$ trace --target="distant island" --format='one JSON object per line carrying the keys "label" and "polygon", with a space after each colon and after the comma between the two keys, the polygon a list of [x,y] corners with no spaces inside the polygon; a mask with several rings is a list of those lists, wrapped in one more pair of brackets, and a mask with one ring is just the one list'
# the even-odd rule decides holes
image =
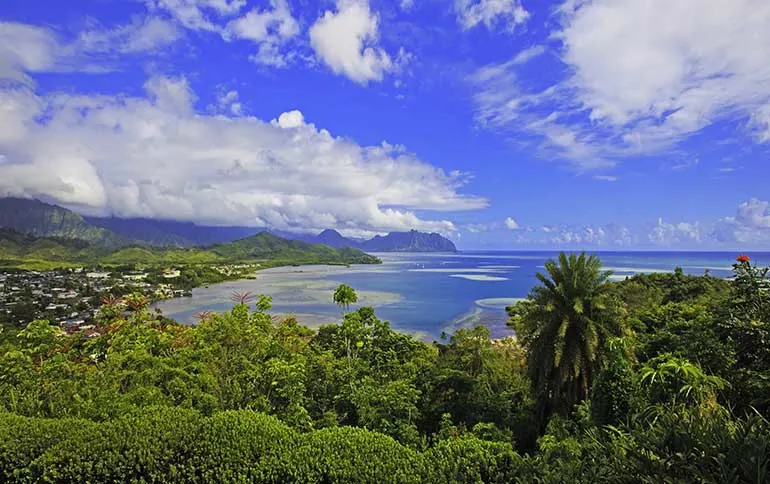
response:
{"label": "distant island", "polygon": [[323,245],[338,249],[351,248],[367,252],[457,252],[456,247],[452,241],[436,233],[426,233],[413,230],[405,232],[392,232],[384,236],[378,235],[370,239],[356,239],[345,237],[334,229],[327,229],[316,235],[312,234],[273,230],[262,227],[230,226],[207,226],[186,222],[140,218],[94,217],[85,217],[71,210],[37,200],[7,197],[0,199],[0,227],[13,229],[19,232],[39,237],[53,237],[82,240],[103,247],[117,248],[135,245],[157,247],[192,248],[232,242],[252,236],[256,233],[267,232],[283,239]]}

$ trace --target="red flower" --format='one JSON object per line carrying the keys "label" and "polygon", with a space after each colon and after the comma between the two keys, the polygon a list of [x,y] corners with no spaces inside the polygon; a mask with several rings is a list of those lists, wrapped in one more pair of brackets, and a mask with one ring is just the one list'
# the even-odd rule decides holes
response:
{"label": "red flower", "polygon": [[735,259],[739,262],[742,263],[747,263],[750,261],[750,257],[748,255],[742,254]]}

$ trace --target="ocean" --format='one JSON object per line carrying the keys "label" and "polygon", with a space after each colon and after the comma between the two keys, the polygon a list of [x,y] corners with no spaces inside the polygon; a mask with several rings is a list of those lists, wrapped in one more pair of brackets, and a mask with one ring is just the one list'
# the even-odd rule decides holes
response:
{"label": "ocean", "polygon": [[[330,266],[310,266],[275,268],[257,272],[256,279],[227,282],[194,289],[192,297],[161,301],[155,304],[165,315],[183,323],[192,324],[196,321],[194,314],[201,311],[223,311],[232,308],[231,294],[235,291],[273,296],[273,314],[292,314],[303,324],[313,327],[339,321],[342,310],[332,303],[332,294],[335,287],[343,282],[358,291],[359,301],[353,308],[364,305],[373,306],[381,319],[389,320],[393,329],[413,334],[426,341],[441,339],[442,333],[449,334],[460,328],[483,324],[490,328],[493,337],[502,337],[514,334],[506,325],[505,307],[524,297],[537,282],[535,274],[542,271],[546,260],[557,256],[558,252],[518,252],[462,252],[454,254],[385,253],[376,255],[383,260],[383,264],[346,267]],[[699,275],[708,270],[714,277],[730,277],[736,253],[732,252],[596,252],[607,269],[614,271],[613,279],[620,280],[638,273],[669,272],[679,265],[686,273]],[[753,260],[770,261],[770,253],[749,253]]]}

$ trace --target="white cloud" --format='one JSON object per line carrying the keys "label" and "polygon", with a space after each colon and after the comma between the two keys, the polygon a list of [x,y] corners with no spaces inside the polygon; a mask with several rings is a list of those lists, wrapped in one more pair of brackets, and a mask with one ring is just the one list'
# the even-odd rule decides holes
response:
{"label": "white cloud", "polygon": [[368,0],[337,0],[337,12],[327,11],[311,26],[309,33],[311,45],[319,59],[323,61],[334,73],[344,75],[355,82],[366,85],[369,81],[381,81],[385,74],[398,68],[398,60],[394,62],[386,51],[377,46],[379,17],[370,11]]}
{"label": "white cloud", "polygon": [[[250,117],[197,114],[193,107],[196,97],[185,80],[156,77],[146,82],[146,97],[57,94],[43,97],[24,87],[0,89],[0,151],[6,159],[0,166],[0,196],[49,197],[60,203],[87,209],[88,213],[177,219],[211,223],[267,225],[277,228],[337,229],[381,232],[413,228],[446,233],[456,229],[449,220],[427,220],[416,215],[415,210],[466,210],[486,207],[486,200],[457,193],[468,176],[457,172],[447,173],[422,161],[403,149],[385,144],[381,146],[360,146],[307,123],[299,110],[281,114],[273,123]],[[236,102],[236,93],[223,93],[223,102]],[[47,113],[44,123],[36,118],[41,111]]]}
{"label": "white cloud", "polygon": [[110,69],[107,65],[97,66],[96,58],[106,61],[115,61],[118,54],[132,54],[155,51],[177,41],[182,36],[177,28],[164,20],[154,17],[146,17],[129,23],[111,28],[92,27],[79,33],[71,40],[63,39],[50,28],[11,22],[0,22],[0,78],[29,84],[31,80],[29,73],[78,71],[103,72]]}
{"label": "white cloud", "polygon": [[574,80],[591,118],[619,126],[647,120],[652,124],[631,130],[645,139],[673,139],[698,130],[722,116],[731,114],[737,109],[752,115],[770,102],[770,54],[765,48],[770,42],[770,3],[760,0],[680,0],[673,4],[664,0],[603,0],[589,3],[568,13],[561,36],[565,49],[565,60],[576,72]]}
{"label": "white cloud", "polygon": [[597,246],[625,247],[634,245],[637,241],[636,237],[632,233],[630,229],[624,226],[615,224],[606,224],[608,225],[586,226],[580,228],[562,227],[548,227],[548,231],[544,226],[543,231],[549,234],[548,241],[553,244],[560,245]]}
{"label": "white cloud", "polygon": [[618,180],[618,176],[606,175],[594,175],[593,178],[594,179],[601,181],[612,182],[614,182]]}
{"label": "white cloud", "polygon": [[305,125],[304,116],[299,110],[294,110],[282,113],[277,120],[272,120],[272,124],[285,129],[298,128]]}
{"label": "white cloud", "polygon": [[726,217],[718,221],[714,230],[713,235],[717,241],[728,243],[737,243],[750,245],[757,244],[770,244],[770,202],[753,198],[748,201],[742,203],[738,206],[735,217]]}
{"label": "white cloud", "polygon": [[762,143],[770,143],[770,101],[764,106],[759,108],[751,115],[752,126],[755,130],[757,140]]}
{"label": "white cloud", "polygon": [[0,79],[8,79],[25,82],[29,82],[26,72],[42,72],[54,69],[60,57],[60,46],[55,35],[49,29],[19,23],[7,22],[0,22]]}
{"label": "white cloud", "polygon": [[153,10],[158,9],[165,10],[185,27],[192,30],[202,30],[218,32],[222,30],[218,22],[221,18],[237,15],[247,4],[246,0],[146,0],[149,9]]}
{"label": "white cloud", "polygon": [[400,0],[400,7],[403,11],[407,11],[411,10],[414,6],[414,4],[415,0]]}
{"label": "white cloud", "polygon": [[770,202],[761,200],[755,198],[741,204],[738,209],[736,220],[748,227],[766,229],[770,229]]}
{"label": "white cloud", "polygon": [[217,97],[217,108],[222,112],[237,116],[243,114],[243,108],[242,104],[239,100],[239,93],[234,90],[230,90],[222,93]]}
{"label": "white cloud", "polygon": [[544,54],[546,52],[546,48],[541,45],[537,45],[526,49],[519,52],[510,62],[515,65],[520,65],[524,64],[537,57]]}
{"label": "white cloud", "polygon": [[508,229],[513,230],[519,229],[519,226],[515,219],[509,217],[504,221],[505,225]]}
{"label": "white cloud", "polygon": [[648,234],[648,239],[650,243],[659,246],[668,246],[697,245],[704,241],[705,231],[699,222],[689,223],[682,222],[678,223],[667,223],[661,218],[659,218],[656,225],[652,228]]}
{"label": "white cloud", "polygon": [[520,0],[455,0],[455,7],[458,21],[464,29],[470,29],[480,24],[484,24],[488,29],[492,29],[498,23],[504,25],[508,30],[513,30],[516,25],[522,24],[528,19],[530,15],[523,7]]}
{"label": "white cloud", "polygon": [[488,226],[485,224],[468,224],[463,227],[467,232],[472,233],[477,233],[484,232],[488,231]]}
{"label": "white cloud", "polygon": [[488,127],[521,134],[535,135],[546,155],[571,161],[579,170],[594,169],[633,155],[658,153],[672,148],[682,141],[719,121],[750,118],[751,133],[758,142],[770,142],[770,49],[770,2],[763,0],[682,0],[672,3],[666,0],[608,0],[576,1],[563,2],[560,11],[561,26],[552,33],[551,40],[559,43],[566,77],[544,89],[532,89],[524,72],[513,61],[484,67],[471,79],[476,89],[477,119]]}
{"label": "white cloud", "polygon": [[272,38],[285,39],[293,37],[299,33],[299,25],[292,15],[290,8],[285,0],[274,0],[271,2],[272,10],[262,10],[258,8],[254,8],[238,19],[230,21],[227,26],[227,32],[236,37],[261,42]]}
{"label": "white cloud", "polygon": [[290,8],[286,0],[271,0],[271,9],[262,10],[258,8],[254,8],[242,16],[229,22],[223,33],[223,37],[228,40],[237,39],[250,40],[258,45],[258,51],[251,59],[257,63],[279,67],[285,66],[294,54],[281,52],[281,46],[291,39],[300,34],[300,28],[298,22],[293,16]]}
{"label": "white cloud", "polygon": [[536,153],[548,160],[568,161],[578,172],[612,167],[615,163],[608,159],[608,150],[600,148],[597,138],[601,130],[595,126],[591,129],[579,129],[561,120],[575,110],[574,106],[561,105],[570,99],[562,86],[556,85],[539,92],[526,93],[517,73],[518,66],[535,58],[521,53],[506,62],[484,66],[468,78],[474,90],[473,97],[476,109],[475,115],[477,123],[489,129],[504,132],[517,142],[535,135],[539,143]]}
{"label": "white cloud", "polygon": [[516,230],[520,229],[525,230],[530,230],[527,228],[523,228],[519,226],[515,219],[508,217],[503,221],[497,221],[482,223],[471,223],[463,225],[462,229],[469,233],[481,233],[505,230]]}
{"label": "white cloud", "polygon": [[177,27],[168,21],[155,17],[149,17],[110,29],[93,28],[80,33],[73,47],[79,52],[88,53],[133,53],[154,51],[175,42],[181,38],[181,33]]}

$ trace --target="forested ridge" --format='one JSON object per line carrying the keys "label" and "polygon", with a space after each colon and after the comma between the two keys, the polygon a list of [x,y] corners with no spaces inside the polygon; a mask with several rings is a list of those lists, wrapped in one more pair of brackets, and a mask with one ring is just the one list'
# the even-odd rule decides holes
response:
{"label": "forested ridge", "polygon": [[682,273],[640,275],[613,283],[595,256],[564,254],[549,263],[527,299],[508,309],[517,337],[494,341],[485,326],[462,330],[430,345],[394,331],[369,308],[348,311],[357,295],[345,285],[329,296],[340,306],[342,322],[311,331],[291,318],[272,318],[269,297],[234,293],[234,309],[223,314],[201,313],[196,327],[182,326],[149,310],[142,297],[106,299],[98,316],[100,333],[65,335],[46,321],[35,321],[22,328],[6,326],[0,334],[0,482],[317,482],[428,483],[695,482],[761,483],[770,481],[770,293],[766,269],[753,265],[747,256],[738,256],[731,280]]}
{"label": "forested ridge", "polygon": [[0,267],[13,269],[44,270],[73,267],[162,266],[174,265],[179,267],[205,269],[220,264],[257,263],[263,268],[288,265],[313,264],[370,264],[381,263],[379,259],[357,249],[345,247],[337,249],[323,245],[284,239],[265,232],[226,243],[215,244],[207,247],[178,248],[172,247],[153,247],[132,245],[115,248],[91,244],[86,241],[72,238],[52,237],[38,237],[22,233],[15,230],[0,227]]}

